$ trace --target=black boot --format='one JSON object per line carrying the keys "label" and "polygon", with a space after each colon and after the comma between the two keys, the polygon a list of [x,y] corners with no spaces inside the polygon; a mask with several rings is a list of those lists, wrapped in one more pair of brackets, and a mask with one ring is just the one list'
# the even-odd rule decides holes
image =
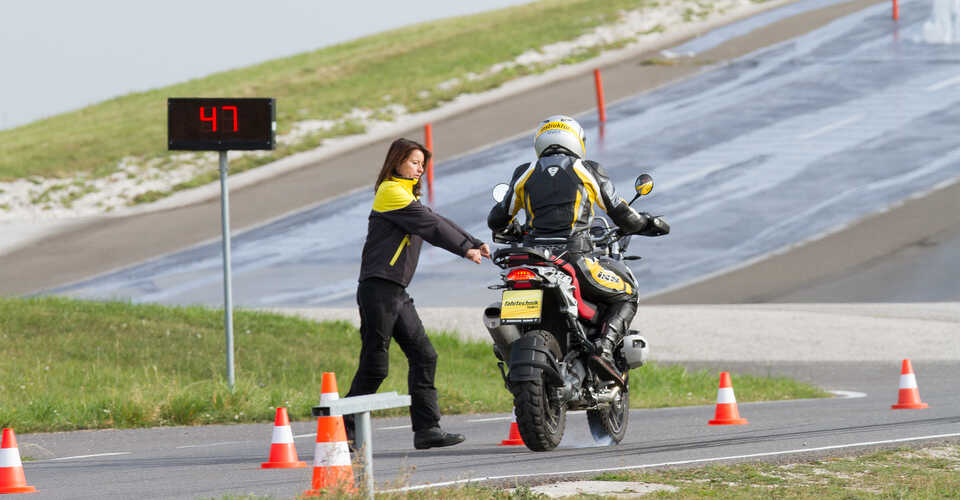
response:
{"label": "black boot", "polygon": [[616,367],[613,354],[617,346],[621,341],[636,312],[636,304],[630,300],[611,305],[606,317],[605,326],[597,345],[601,353],[592,357],[594,364],[599,370],[599,374],[605,378],[616,380],[623,384],[623,376]]}
{"label": "black boot", "polygon": [[466,437],[462,434],[450,433],[444,431],[439,427],[432,428],[415,432],[414,439],[414,445],[416,449],[427,449],[435,447],[445,447],[455,445],[464,441]]}
{"label": "black boot", "polygon": [[597,341],[597,346],[600,351],[600,355],[595,355],[590,358],[600,378],[616,380],[623,384],[623,378],[617,369],[613,356],[614,350],[621,335],[617,332],[608,327],[605,331],[605,335],[601,339]]}

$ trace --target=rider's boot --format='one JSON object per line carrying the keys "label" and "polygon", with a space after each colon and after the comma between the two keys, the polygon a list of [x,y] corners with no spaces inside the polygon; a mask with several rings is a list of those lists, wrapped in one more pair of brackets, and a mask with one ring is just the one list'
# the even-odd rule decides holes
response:
{"label": "rider's boot", "polygon": [[591,357],[608,377],[623,382],[622,375],[616,367],[613,355],[616,346],[620,343],[636,312],[637,305],[631,301],[619,303],[611,306],[601,338],[597,341],[600,355]]}

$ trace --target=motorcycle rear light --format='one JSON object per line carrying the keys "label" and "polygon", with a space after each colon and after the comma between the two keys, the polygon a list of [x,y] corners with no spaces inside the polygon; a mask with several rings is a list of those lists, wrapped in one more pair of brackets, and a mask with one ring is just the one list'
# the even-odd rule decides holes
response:
{"label": "motorcycle rear light", "polygon": [[512,281],[522,281],[535,280],[539,279],[537,275],[533,272],[528,269],[521,268],[517,268],[510,271],[507,276],[505,280]]}

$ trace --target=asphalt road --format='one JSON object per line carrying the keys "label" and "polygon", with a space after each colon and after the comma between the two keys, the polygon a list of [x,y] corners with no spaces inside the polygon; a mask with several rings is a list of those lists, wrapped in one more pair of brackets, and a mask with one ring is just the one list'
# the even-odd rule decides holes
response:
{"label": "asphalt road", "polygon": [[[444,417],[443,426],[468,435],[466,443],[446,449],[414,450],[407,418],[375,419],[374,460],[377,489],[492,478],[505,485],[543,482],[552,475],[586,476],[610,469],[686,466],[754,460],[785,461],[852,453],[864,450],[960,439],[960,397],[953,384],[960,362],[915,363],[921,398],[931,406],[923,410],[891,410],[889,406],[897,401],[898,363],[736,364],[712,362],[701,366],[706,368],[790,375],[848,395],[831,399],[739,404],[740,415],[750,422],[742,426],[707,426],[715,407],[705,406],[631,411],[628,436],[619,446],[602,446],[592,442],[583,413],[569,416],[565,437],[557,451],[534,453],[523,447],[502,447],[498,443],[507,437],[511,415],[477,415]],[[35,459],[25,465],[28,482],[39,490],[32,498],[67,499],[204,498],[250,493],[288,498],[307,490],[312,473],[311,469],[261,470],[258,465],[268,457],[272,427],[268,424],[59,433],[18,436],[22,455]],[[299,458],[312,464],[315,426],[307,421],[292,425]],[[642,368],[634,372],[636,380],[642,380]]]}

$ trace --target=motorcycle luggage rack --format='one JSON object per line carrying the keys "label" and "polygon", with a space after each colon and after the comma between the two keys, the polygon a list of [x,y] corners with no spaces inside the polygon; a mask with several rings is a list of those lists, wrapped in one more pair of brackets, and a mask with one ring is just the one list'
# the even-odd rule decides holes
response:
{"label": "motorcycle luggage rack", "polygon": [[521,265],[541,263],[541,262],[554,264],[554,258],[548,256],[538,249],[529,247],[512,247],[497,250],[494,254],[493,261],[498,266],[503,268]]}

